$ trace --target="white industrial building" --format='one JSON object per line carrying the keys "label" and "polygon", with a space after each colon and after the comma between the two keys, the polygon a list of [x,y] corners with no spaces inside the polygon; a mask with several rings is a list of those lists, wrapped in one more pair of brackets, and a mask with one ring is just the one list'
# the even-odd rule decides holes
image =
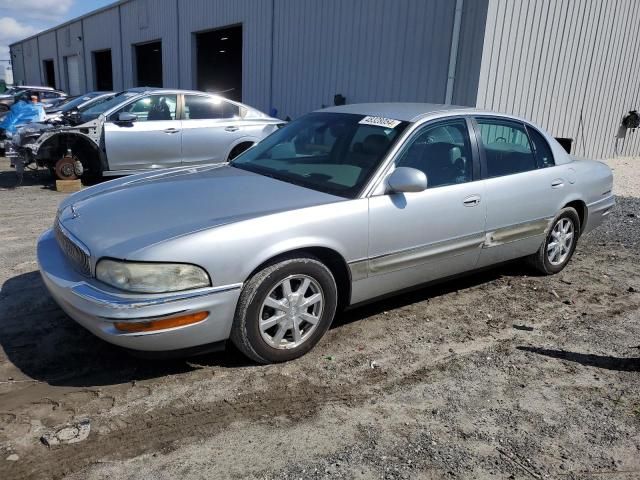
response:
{"label": "white industrial building", "polygon": [[278,116],[292,118],[334,102],[336,95],[343,95],[348,103],[375,101],[410,101],[463,104],[519,114],[540,124],[556,136],[572,139],[575,154],[598,157],[640,154],[639,134],[619,128],[624,114],[639,107],[640,3],[636,0],[123,0],[11,45],[11,55],[15,83],[52,85],[74,94],[89,90],[121,89],[141,85],[190,88],[220,92],[266,111],[277,108]]}

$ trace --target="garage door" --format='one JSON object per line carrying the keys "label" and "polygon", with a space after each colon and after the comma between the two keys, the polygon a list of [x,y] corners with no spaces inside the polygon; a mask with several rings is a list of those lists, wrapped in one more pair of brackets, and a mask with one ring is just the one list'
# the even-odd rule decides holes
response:
{"label": "garage door", "polygon": [[80,87],[80,75],[79,62],[79,58],[76,54],[76,56],[72,56],[66,57],[67,76],[68,82],[68,95],[79,95],[82,93]]}

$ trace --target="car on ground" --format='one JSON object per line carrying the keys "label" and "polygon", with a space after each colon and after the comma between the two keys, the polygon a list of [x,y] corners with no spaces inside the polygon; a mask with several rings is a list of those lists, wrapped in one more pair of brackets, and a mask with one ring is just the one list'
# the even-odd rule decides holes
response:
{"label": "car on ground", "polygon": [[196,91],[148,88],[134,88],[117,94],[110,99],[84,110],[64,126],[49,130],[27,142],[22,141],[17,153],[28,163],[49,167],[61,179],[75,179],[81,176],[83,180],[93,181],[101,176],[122,176],[146,170],[156,170],[176,166],[226,162],[264,138],[283,125],[283,121],[269,116],[249,106],[215,95]]}
{"label": "car on ground", "polygon": [[37,94],[45,109],[58,103],[67,97],[67,94],[63,91],[55,89],[51,87],[37,86],[15,86],[0,95],[0,113],[8,111],[18,98],[29,97]]}
{"label": "car on ground", "polygon": [[614,206],[611,169],[602,162],[572,158],[551,135],[529,121],[509,115],[460,107],[419,104],[362,104],[328,108],[296,119],[224,166],[185,166],[113,180],[72,195],[61,203],[53,227],[38,240],[37,255],[42,278],[54,299],[73,319],[104,340],[136,351],[179,351],[182,355],[219,347],[229,339],[247,356],[260,363],[288,361],[306,353],[322,338],[339,310],[413,287],[522,257],[543,274],[559,273],[571,259],[580,236],[600,225]]}

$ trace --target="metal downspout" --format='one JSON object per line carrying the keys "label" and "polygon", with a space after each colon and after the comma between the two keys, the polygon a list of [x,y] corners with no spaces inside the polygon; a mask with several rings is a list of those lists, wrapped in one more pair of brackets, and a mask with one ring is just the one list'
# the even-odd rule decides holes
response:
{"label": "metal downspout", "polygon": [[460,39],[462,14],[464,2],[464,0],[456,0],[451,46],[448,70],[447,81],[445,96],[445,104],[451,104],[452,102],[454,84],[456,73],[459,41]]}

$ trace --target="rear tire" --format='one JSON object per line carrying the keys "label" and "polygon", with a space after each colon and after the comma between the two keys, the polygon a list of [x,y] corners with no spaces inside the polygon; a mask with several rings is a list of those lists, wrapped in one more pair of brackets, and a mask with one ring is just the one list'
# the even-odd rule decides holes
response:
{"label": "rear tire", "polygon": [[289,361],[304,355],[316,345],[326,332],[331,324],[335,315],[337,304],[337,288],[335,280],[329,268],[313,257],[292,257],[283,259],[266,267],[254,275],[245,285],[239,299],[231,334],[231,340],[242,353],[256,362],[265,364]]}
{"label": "rear tire", "polygon": [[550,275],[558,273],[563,270],[570,260],[576,248],[581,229],[580,220],[577,212],[574,208],[566,207],[559,212],[552,222],[544,242],[536,253],[527,258],[530,265],[539,272],[545,275]]}

